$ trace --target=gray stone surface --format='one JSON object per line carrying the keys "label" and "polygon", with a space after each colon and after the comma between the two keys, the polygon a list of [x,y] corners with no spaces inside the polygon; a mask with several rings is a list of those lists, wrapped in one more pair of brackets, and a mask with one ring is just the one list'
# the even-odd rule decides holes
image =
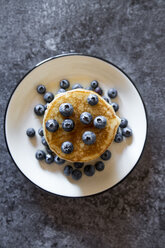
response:
{"label": "gray stone surface", "polygon": [[121,67],[132,78],[142,95],[147,107],[149,124],[147,145],[142,158],[132,173],[118,186],[100,195],[81,199],[73,199],[50,195],[37,188],[26,179],[22,175],[14,165],[7,151],[2,132],[0,146],[1,153],[0,180],[0,248],[55,248],[71,247],[78,248],[137,248],[141,247],[148,248],[163,248],[165,244],[165,224],[164,213],[165,201],[164,178],[165,134],[164,129],[165,117],[165,71],[164,67],[165,61],[164,37],[165,31],[165,22],[164,18],[165,6],[165,0],[132,0],[124,1],[94,0],[86,1],[64,0],[51,1],[0,0],[0,7],[0,48],[1,52],[0,67],[0,110],[1,114],[0,123],[3,130],[5,108],[12,91],[22,76],[38,62],[48,57],[65,52],[80,52],[100,56],[109,60]]}

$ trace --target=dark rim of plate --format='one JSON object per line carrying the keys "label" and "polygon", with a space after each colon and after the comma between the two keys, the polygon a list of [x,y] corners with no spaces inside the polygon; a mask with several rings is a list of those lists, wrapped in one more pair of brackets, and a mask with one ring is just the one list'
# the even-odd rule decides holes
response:
{"label": "dark rim of plate", "polygon": [[[113,63],[105,59],[101,58],[100,57],[81,53],[65,53],[67,54],[56,55],[42,61],[36,65],[23,76],[14,89],[11,94],[8,100],[5,112],[4,119],[4,135],[7,148],[8,151],[14,163],[17,168],[22,174],[22,175],[38,188],[50,194],[51,195],[56,195],[61,197],[72,198],[79,198],[90,197],[101,194],[111,189],[112,189],[124,181],[126,177],[128,177],[138,163],[141,158],[146,144],[148,133],[148,116],[146,107],[141,95],[135,84],[129,76],[121,69]],[[67,196],[54,193],[47,191],[49,190],[44,189],[33,182],[23,173],[16,163],[11,153],[7,142],[6,131],[6,117],[9,104],[12,97],[17,88],[24,78],[32,71],[36,68],[45,63],[51,60],[57,59],[62,57],[66,57],[67,56],[83,56],[95,58],[103,61],[113,66],[123,73],[130,81],[137,91],[140,97],[144,107],[146,119],[146,134],[144,143],[143,148],[139,157],[137,161],[133,167],[127,175],[113,186],[100,192],[95,193],[93,194],[82,196]]]}

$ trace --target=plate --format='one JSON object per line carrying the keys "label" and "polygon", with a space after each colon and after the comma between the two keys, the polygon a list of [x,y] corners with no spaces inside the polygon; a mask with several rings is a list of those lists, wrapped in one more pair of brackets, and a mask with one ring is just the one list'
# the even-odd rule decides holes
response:
{"label": "plate", "polygon": [[[16,87],[9,100],[5,116],[5,134],[7,146],[10,154],[16,165],[20,170],[32,183],[49,192],[63,196],[74,197],[82,197],[96,194],[111,188],[123,180],[135,166],[141,156],[145,143],[147,132],[147,121],[145,108],[141,97],[137,89],[129,77],[123,71],[113,64],[100,58],[86,55],[74,54],[67,54],[50,58],[38,64],[30,71],[26,74]],[[48,91],[55,93],[59,90],[59,81],[64,78],[69,80],[71,84],[80,83],[85,87],[93,80],[97,80],[105,92],[110,88],[115,87],[118,91],[118,97],[113,100],[118,103],[120,108],[117,114],[121,117],[128,118],[129,124],[133,131],[133,136],[124,140],[121,144],[114,143],[109,147],[112,153],[112,157],[109,161],[105,162],[105,169],[101,172],[97,171],[93,177],[88,177],[84,175],[79,181],[74,181],[63,174],[64,165],[60,166],[56,164],[48,165],[43,162],[41,163],[35,159],[35,153],[37,149],[43,149],[40,137],[36,131],[41,127],[42,118],[35,115],[33,109],[36,104],[40,103],[44,103],[43,96],[36,92],[36,86],[40,84],[44,84]],[[37,133],[36,137],[31,139],[26,136],[26,129],[33,126]]]}

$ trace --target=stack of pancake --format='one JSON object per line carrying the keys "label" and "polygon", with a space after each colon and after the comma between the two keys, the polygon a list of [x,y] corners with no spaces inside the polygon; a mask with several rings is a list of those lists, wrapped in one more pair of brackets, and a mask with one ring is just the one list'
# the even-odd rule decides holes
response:
{"label": "stack of pancake", "polygon": [[[110,145],[114,139],[115,136],[120,123],[120,119],[115,113],[112,106],[108,103],[98,94],[88,90],[82,89],[78,89],[74,90],[71,90],[64,93],[57,94],[53,101],[49,104],[44,116],[43,125],[45,138],[51,150],[61,158],[68,161],[77,162],[86,162],[97,158],[104,153],[104,152]],[[68,103],[72,104],[74,110],[72,115],[69,118],[73,120],[75,124],[75,126],[73,130],[69,132],[64,131],[62,127],[62,122],[68,117],[64,117],[59,111],[59,106],[63,103]],[[93,119],[98,116],[104,116],[107,121],[106,127],[102,129],[99,129],[94,126],[92,121],[88,126],[80,122],[80,115],[84,112],[88,112],[92,115]],[[82,140],[82,134],[86,131],[93,131],[96,135],[96,142],[90,145],[86,145]],[[55,132],[50,132],[46,129],[45,124],[50,119],[55,119],[59,124],[59,129]],[[69,154],[66,154],[61,151],[61,146],[64,141],[69,141],[73,144],[74,148],[73,152]],[[99,100],[96,105],[92,106],[86,101],[88,97],[91,93],[97,95]]]}

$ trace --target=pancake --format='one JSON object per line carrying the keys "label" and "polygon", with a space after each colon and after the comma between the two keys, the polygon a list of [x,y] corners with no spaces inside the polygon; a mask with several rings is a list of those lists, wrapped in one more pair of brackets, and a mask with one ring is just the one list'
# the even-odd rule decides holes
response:
{"label": "pancake", "polygon": [[[46,140],[51,150],[61,158],[69,161],[76,162],[84,162],[92,160],[102,155],[114,139],[118,127],[120,123],[120,119],[115,113],[112,106],[107,103],[101,96],[96,93],[92,91],[81,89],[77,89],[69,91],[65,93],[58,94],[53,101],[49,104],[44,116],[43,124],[44,134]],[[86,125],[80,122],[80,115],[84,112],[88,112],[92,114],[93,120],[97,116],[103,115],[107,120],[107,126],[103,129],[99,129],[94,127],[93,123]],[[59,106],[63,103],[68,103],[72,104],[74,110],[72,116],[68,117],[63,117],[59,111]],[[96,142],[90,145],[86,145],[82,140],[82,134],[86,131],[93,131],[96,135]],[[47,130],[45,126],[46,122],[50,119],[56,119],[59,124],[59,128],[56,132],[52,133]],[[63,120],[68,118],[74,120],[75,126],[73,130],[69,132],[63,131],[62,124]],[[66,154],[61,151],[61,146],[64,141],[69,141],[73,144],[74,148],[73,152],[69,154]],[[92,93],[98,96],[99,101],[96,105],[92,106],[87,102],[87,97]]]}

